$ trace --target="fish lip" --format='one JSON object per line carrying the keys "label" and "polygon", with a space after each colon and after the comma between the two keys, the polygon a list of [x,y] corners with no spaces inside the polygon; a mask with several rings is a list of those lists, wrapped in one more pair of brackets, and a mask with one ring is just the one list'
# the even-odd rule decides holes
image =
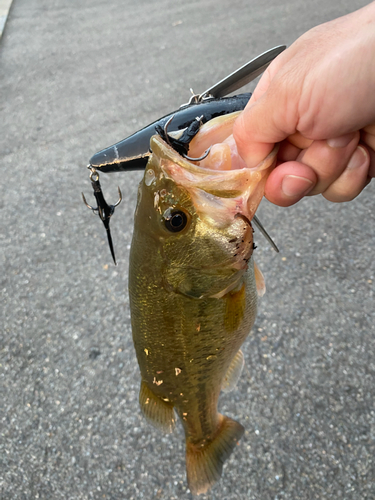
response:
{"label": "fish lip", "polygon": [[169,144],[159,135],[156,134],[151,137],[150,144],[151,151],[154,153],[156,148],[156,154],[163,159],[165,159],[177,164],[181,167],[189,171],[194,171],[198,173],[204,174],[207,172],[216,173],[219,171],[205,167],[202,167],[192,162],[185,158],[181,155]]}
{"label": "fish lip", "polygon": [[236,213],[234,216],[234,218],[241,218],[249,225],[251,229],[253,229],[252,226],[251,222],[247,216],[241,213]]}
{"label": "fish lip", "polygon": [[[280,145],[278,142],[269,154],[259,164],[254,167],[250,168],[246,166],[242,168],[229,170],[222,170],[212,169],[205,166],[203,167],[192,162],[182,156],[159,135],[156,134],[151,137],[150,144],[151,153],[155,153],[163,159],[168,160],[176,164],[192,173],[196,173],[205,176],[227,176],[227,177],[239,175],[240,172],[260,172],[273,166],[276,162],[276,158]],[[272,163],[269,161],[273,159]]]}

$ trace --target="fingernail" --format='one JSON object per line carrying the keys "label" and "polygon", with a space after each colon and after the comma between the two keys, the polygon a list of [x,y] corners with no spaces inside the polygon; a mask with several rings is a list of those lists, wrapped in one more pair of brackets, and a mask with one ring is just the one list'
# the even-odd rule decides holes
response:
{"label": "fingernail", "polygon": [[353,170],[359,168],[366,162],[368,158],[368,154],[366,150],[362,147],[358,146],[352,155],[347,165],[347,170]]}
{"label": "fingernail", "polygon": [[327,142],[328,145],[333,148],[343,148],[345,147],[351,142],[355,135],[355,133],[350,133],[334,138],[328,139]]}
{"label": "fingernail", "polygon": [[292,175],[286,175],[283,180],[281,186],[282,191],[286,196],[295,198],[297,197],[301,197],[307,194],[314,186],[313,182],[309,179],[298,176]]}

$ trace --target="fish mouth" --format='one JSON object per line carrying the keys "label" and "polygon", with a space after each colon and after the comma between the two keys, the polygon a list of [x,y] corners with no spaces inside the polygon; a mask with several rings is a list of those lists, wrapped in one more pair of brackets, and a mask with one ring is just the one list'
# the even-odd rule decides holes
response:
{"label": "fish mouth", "polygon": [[250,220],[244,215],[240,213],[237,213],[235,216],[235,218],[240,218],[252,228],[252,225]]}
{"label": "fish mouth", "polygon": [[[225,135],[222,130],[217,131],[215,125],[206,133],[205,127],[217,119],[212,120],[201,127],[201,129],[191,142],[188,156],[201,154],[202,150],[211,142],[211,151],[204,160],[196,162],[191,161],[183,157],[158,135],[152,137],[150,143],[151,149],[158,161],[161,173],[189,191],[198,214],[202,217],[210,217],[217,227],[223,227],[238,214],[245,216],[250,223],[264,194],[264,186],[268,176],[276,163],[277,147],[261,162],[255,168],[249,169],[239,156],[231,133],[234,121],[232,116],[220,117],[225,126]],[[219,140],[224,141],[223,136],[228,134],[226,142],[215,142]],[[213,149],[220,151],[217,155]],[[225,117],[230,126],[224,121]],[[224,149],[224,154],[219,150]],[[203,137],[199,137],[202,132]]]}

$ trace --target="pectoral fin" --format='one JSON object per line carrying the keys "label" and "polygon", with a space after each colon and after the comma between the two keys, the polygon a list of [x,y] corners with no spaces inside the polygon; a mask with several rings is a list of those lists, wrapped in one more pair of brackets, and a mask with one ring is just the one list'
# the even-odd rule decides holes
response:
{"label": "pectoral fin", "polygon": [[222,423],[219,431],[213,440],[202,447],[193,444],[187,441],[186,446],[186,463],[188,484],[192,494],[197,495],[204,493],[220,479],[224,462],[230,455],[234,449],[238,441],[242,436],[244,432],[244,427],[239,423],[227,417],[222,417]]}
{"label": "pectoral fin", "polygon": [[148,421],[157,428],[166,433],[170,433],[174,431],[176,420],[174,410],[172,405],[164,401],[152,392],[144,381],[142,381],[140,390],[139,399],[140,407],[143,414]]}
{"label": "pectoral fin", "polygon": [[191,298],[198,299],[209,297],[219,298],[233,287],[236,287],[244,271],[224,266],[205,270],[189,268],[168,266],[165,270],[165,279],[166,287]]}
{"label": "pectoral fin", "polygon": [[244,356],[241,350],[239,350],[234,357],[228,369],[222,384],[221,388],[223,392],[229,392],[233,390],[237,384],[242,372],[244,365]]}
{"label": "pectoral fin", "polygon": [[264,277],[262,273],[254,261],[254,272],[258,296],[261,297],[265,294],[266,288]]}

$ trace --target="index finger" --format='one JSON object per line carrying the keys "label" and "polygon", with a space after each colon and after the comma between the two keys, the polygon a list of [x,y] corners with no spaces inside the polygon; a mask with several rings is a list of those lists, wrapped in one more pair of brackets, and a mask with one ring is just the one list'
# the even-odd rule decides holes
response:
{"label": "index finger", "polygon": [[250,102],[235,122],[233,130],[233,135],[238,148],[238,152],[245,162],[248,168],[253,168],[265,158],[270,153],[273,148],[275,143],[282,141],[295,132],[295,128],[291,126],[287,129],[288,123],[295,123],[295,120],[291,119],[286,120],[282,110],[288,110],[288,105],[283,103],[287,98],[280,93],[276,96],[271,87],[254,102]]}
{"label": "index finger", "polygon": [[[237,120],[234,125],[233,134],[239,153],[249,168],[253,168],[271,152],[275,143],[282,141],[295,132],[296,116],[295,106],[290,102],[290,95],[285,92],[285,86],[277,83],[277,75],[285,60],[288,60],[290,49],[287,49],[276,58],[270,65],[262,76],[249,102]],[[288,123],[294,124],[285,130]],[[287,109],[290,116],[285,116]]]}

